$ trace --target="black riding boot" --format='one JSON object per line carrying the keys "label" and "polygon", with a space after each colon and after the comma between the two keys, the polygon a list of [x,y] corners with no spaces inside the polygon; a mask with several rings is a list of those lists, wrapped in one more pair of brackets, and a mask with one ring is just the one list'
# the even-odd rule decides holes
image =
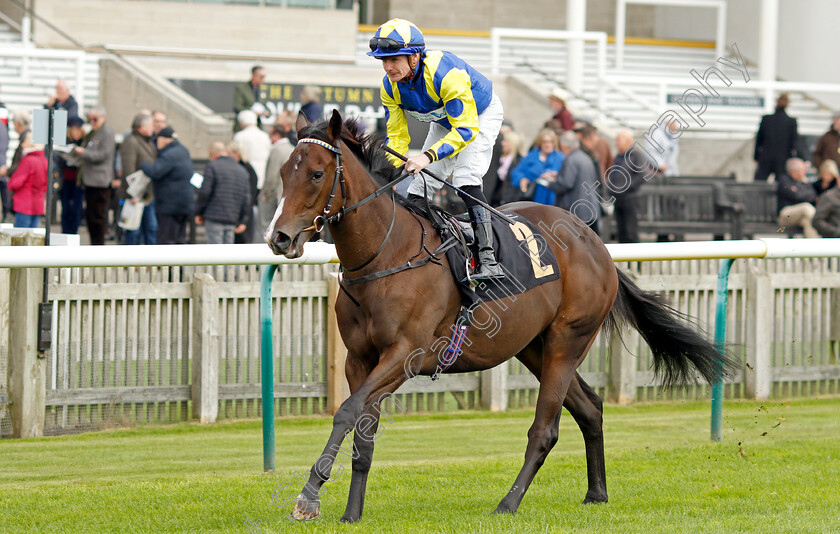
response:
{"label": "black riding boot", "polygon": [[493,233],[491,225],[491,219],[489,211],[483,206],[477,205],[469,208],[470,219],[475,232],[478,255],[476,268],[471,277],[477,281],[493,279],[505,278],[505,275],[496,260],[493,245]]}

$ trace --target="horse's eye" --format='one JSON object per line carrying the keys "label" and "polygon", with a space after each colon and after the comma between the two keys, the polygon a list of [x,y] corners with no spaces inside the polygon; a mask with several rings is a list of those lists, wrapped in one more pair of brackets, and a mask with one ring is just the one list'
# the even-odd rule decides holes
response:
{"label": "horse's eye", "polygon": [[323,171],[314,171],[311,175],[311,180],[314,181],[320,181],[323,177],[324,174]]}

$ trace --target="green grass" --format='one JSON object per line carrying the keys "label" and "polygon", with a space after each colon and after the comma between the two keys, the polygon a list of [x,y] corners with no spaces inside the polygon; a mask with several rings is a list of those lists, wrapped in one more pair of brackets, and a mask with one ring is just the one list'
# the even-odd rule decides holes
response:
{"label": "green grass", "polygon": [[605,425],[609,504],[580,505],[586,490],[585,462],[582,437],[567,412],[562,418],[560,438],[515,515],[493,516],[489,514],[507,491],[521,466],[532,410],[502,414],[396,415],[378,439],[362,523],[353,526],[338,523],[345,507],[350,478],[348,457],[339,457],[347,472],[326,484],[322,500],[322,516],[313,522],[295,523],[286,520],[290,508],[273,506],[272,491],[281,486],[280,497],[296,494],[300,484],[285,486],[295,471],[305,473],[322,450],[332,421],[324,417],[286,418],[277,422],[277,474],[263,475],[260,422],[244,421],[204,426],[193,424],[134,428],[45,439],[0,441],[0,532],[249,532],[248,521],[252,532],[393,532],[403,534],[418,532],[665,532],[840,532],[840,398],[757,403],[729,401],[725,406],[723,443],[709,442],[709,403],[696,402],[643,404],[628,407],[606,406]]}

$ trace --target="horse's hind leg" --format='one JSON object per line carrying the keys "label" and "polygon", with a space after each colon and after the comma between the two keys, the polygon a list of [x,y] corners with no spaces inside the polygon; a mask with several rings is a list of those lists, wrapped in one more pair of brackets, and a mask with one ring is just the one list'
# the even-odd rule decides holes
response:
{"label": "horse's hind leg", "polygon": [[584,437],[587,463],[588,490],[583,503],[607,502],[604,446],[602,424],[603,404],[601,399],[587,383],[581,378],[579,374],[575,372],[575,378],[570,386],[564,401],[564,406],[576,421]]}
{"label": "horse's hind leg", "polygon": [[[584,437],[587,463],[588,490],[583,503],[607,502],[604,447],[602,425],[603,404],[601,399],[576,371],[564,400],[563,405],[576,421]],[[542,361],[539,351],[530,345],[516,357],[540,380]]]}
{"label": "horse's hind leg", "polygon": [[545,337],[540,374],[540,386],[534,422],[529,430],[524,464],[508,494],[501,501],[493,513],[512,513],[516,511],[530,484],[558,438],[561,409],[569,387],[575,376],[575,370],[595,338],[594,332],[584,333],[562,325],[557,325],[550,328]]}

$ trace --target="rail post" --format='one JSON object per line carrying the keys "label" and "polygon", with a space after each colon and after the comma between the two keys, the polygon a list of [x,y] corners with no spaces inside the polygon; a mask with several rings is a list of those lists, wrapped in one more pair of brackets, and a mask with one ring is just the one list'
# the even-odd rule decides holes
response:
{"label": "rail post", "polygon": [[[722,357],[725,353],[725,344],[727,305],[728,281],[729,273],[734,260],[730,258],[722,259],[719,269],[716,297],[715,331],[715,344]],[[718,372],[718,376],[712,386],[711,440],[721,442],[722,432],[723,381],[722,360]]]}
{"label": "rail post", "polygon": [[[9,284],[10,292],[9,311],[8,389],[12,422],[12,437],[18,438],[43,436],[45,420],[46,374],[46,360],[44,355],[38,351],[38,306],[42,298],[43,270],[35,268],[10,269]],[[44,238],[33,233],[28,232],[11,236],[11,246],[43,246]]]}
{"label": "rail post", "polygon": [[263,449],[264,461],[264,472],[275,472],[275,439],[274,394],[272,306],[271,289],[272,281],[278,265],[272,264],[264,267],[261,278],[260,305],[261,343],[261,370],[262,404]]}
{"label": "rail post", "polygon": [[765,400],[769,398],[772,390],[771,359],[774,320],[773,297],[774,292],[771,283],[770,277],[766,272],[756,265],[750,265],[747,272],[747,309],[752,316],[747,323],[745,390],[746,397],[758,400]]}

